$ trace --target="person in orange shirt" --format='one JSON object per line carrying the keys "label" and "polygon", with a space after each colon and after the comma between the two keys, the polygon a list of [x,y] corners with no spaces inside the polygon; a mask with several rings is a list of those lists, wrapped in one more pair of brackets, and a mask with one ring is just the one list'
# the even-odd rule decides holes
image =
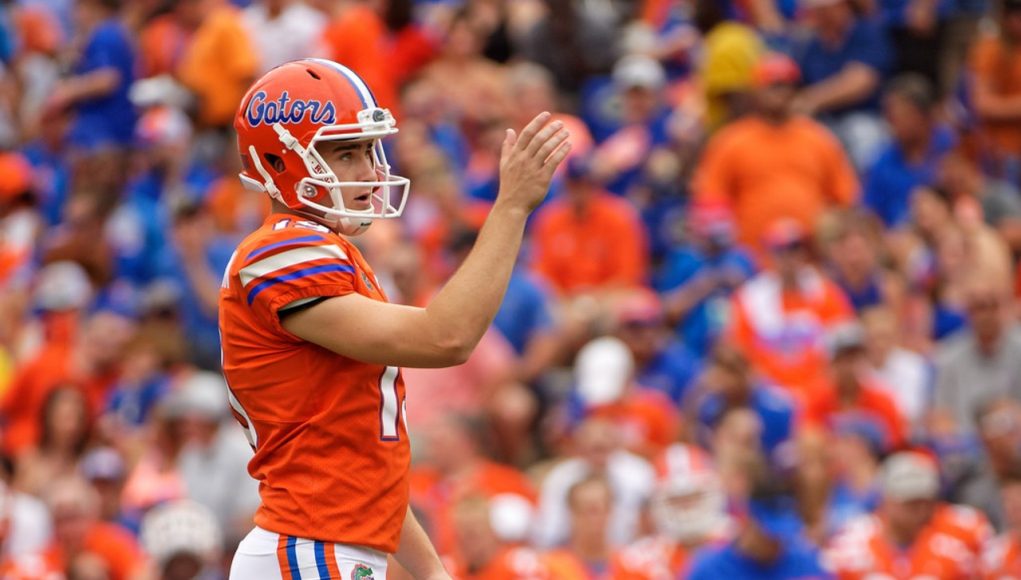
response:
{"label": "person in orange shirt", "polygon": [[770,224],[781,218],[795,218],[805,229],[812,229],[822,214],[829,208],[852,206],[859,196],[859,182],[851,164],[837,139],[822,125],[807,117],[793,115],[790,107],[799,77],[797,66],[787,56],[764,56],[754,71],[756,111],[722,129],[709,141],[694,177],[695,202],[725,201],[732,205],[737,223],[739,240],[749,248],[761,248],[764,233]]}
{"label": "person in orange shirt", "polygon": [[840,432],[851,431],[864,435],[882,454],[897,450],[905,444],[908,427],[906,419],[887,389],[876,385],[870,371],[866,353],[864,331],[855,323],[833,331],[828,339],[831,362],[828,376],[810,393],[804,413],[804,421],[810,425]]}
{"label": "person in orange shirt", "polygon": [[1011,158],[1015,164],[1021,154],[1021,128],[1018,124],[1021,119],[1021,42],[1021,0],[1004,0],[999,18],[999,34],[988,34],[981,37],[972,46],[970,58],[971,79],[968,84],[971,100],[981,123],[979,129],[985,141],[983,154],[1003,162]]}
{"label": "person in orange shirt", "polygon": [[40,436],[39,418],[45,402],[50,393],[62,385],[71,385],[85,396],[90,417],[97,417],[106,401],[106,396],[119,374],[119,363],[122,350],[134,334],[135,328],[130,321],[110,312],[98,312],[87,321],[85,329],[71,341],[54,343],[18,369],[9,388],[0,402],[0,415],[6,419],[2,444],[4,452],[15,456],[37,445]]}
{"label": "person in orange shirt", "polygon": [[667,580],[684,577],[693,555],[705,542],[723,539],[728,532],[728,520],[725,510],[726,499],[721,484],[706,453],[696,447],[683,444],[674,444],[665,450],[656,461],[658,480],[648,509],[655,526],[655,533],[617,551],[611,561],[611,577],[615,580]]}
{"label": "person in orange shirt", "polygon": [[879,479],[882,503],[877,513],[853,520],[831,540],[824,553],[838,580],[854,580],[878,577],[908,580],[922,577],[944,580],[978,577],[981,551],[992,536],[992,528],[982,513],[972,508],[941,503],[937,500],[940,486],[938,468],[933,457],[915,451],[907,451],[892,455],[885,461]]}
{"label": "person in orange shirt", "polygon": [[333,18],[322,32],[323,43],[327,46],[329,57],[334,61],[343,63],[360,75],[373,90],[379,105],[394,110],[399,103],[395,75],[388,62],[388,32],[386,24],[381,16],[368,0],[341,0],[334,3]]}
{"label": "person in orange shirt", "polygon": [[786,219],[774,223],[766,235],[766,245],[771,250],[772,265],[739,288],[733,295],[729,325],[726,332],[732,344],[741,351],[756,369],[777,385],[789,389],[796,399],[802,399],[823,376],[826,368],[825,336],[829,330],[851,319],[853,310],[842,290],[810,263],[808,244],[804,230],[797,221]]}
{"label": "person in orange shirt", "polygon": [[457,555],[449,557],[457,578],[468,580],[554,580],[542,554],[524,543],[531,520],[531,504],[523,498],[510,494],[504,494],[493,498],[471,495],[462,498],[453,507],[452,518],[457,540]]}
{"label": "person in orange shirt", "polygon": [[272,215],[236,248],[219,287],[219,319],[223,368],[230,406],[254,453],[247,470],[259,483],[261,503],[254,517],[255,527],[241,542],[232,562],[230,577],[235,580],[296,580],[311,577],[385,578],[391,557],[417,579],[449,580],[450,576],[409,506],[410,442],[405,419],[406,393],[401,367],[445,367],[464,363],[490,325],[505,293],[528,216],[546,196],[553,173],[569,152],[568,133],[546,113],[538,116],[518,134],[509,128],[502,143],[500,192],[471,252],[458,271],[424,308],[390,304],[374,272],[350,237],[364,233],[375,220],[399,218],[406,203],[410,180],[392,173],[381,140],[397,132],[397,123],[354,70],[325,59],[302,59],[276,67],[257,81],[244,97],[235,117],[244,186],[272,197]]}
{"label": "person in orange shirt", "polygon": [[77,478],[68,478],[53,482],[45,498],[53,518],[54,530],[54,542],[42,553],[46,565],[52,569],[68,571],[78,565],[95,565],[81,563],[83,558],[99,561],[111,580],[130,580],[147,578],[150,566],[137,543],[128,531],[116,525],[99,521],[100,504],[97,492],[84,481]]}
{"label": "person in orange shirt", "polygon": [[534,503],[538,497],[534,488],[527,476],[512,467],[495,462],[483,455],[481,447],[488,435],[485,424],[479,418],[448,414],[434,419],[428,427],[422,431],[422,444],[426,457],[411,472],[411,503],[426,516],[431,528],[429,532],[438,550],[445,554],[454,553],[455,540],[453,512],[456,504],[464,497],[475,495],[489,499],[500,494],[514,494]]}
{"label": "person in orange shirt", "polygon": [[575,364],[576,393],[588,416],[607,420],[616,427],[624,447],[634,453],[651,459],[676,440],[681,430],[681,421],[675,405],[662,391],[641,387],[635,381],[634,355],[625,342],[615,337],[606,336],[592,340],[579,351]]}
{"label": "person in orange shirt", "polygon": [[240,10],[223,0],[183,0],[176,5],[179,22],[193,31],[184,49],[176,69],[179,80],[198,97],[199,120],[202,126],[221,129],[229,127],[239,104],[258,71],[258,52],[253,45],[243,22]]}
{"label": "person in orange shirt", "polygon": [[591,178],[588,159],[576,158],[568,162],[563,197],[550,202],[537,212],[532,233],[533,269],[563,295],[572,296],[587,292],[598,293],[629,286],[641,286],[645,279],[649,261],[647,235],[636,210],[626,200],[615,197],[601,189]]}
{"label": "person in orange shirt", "polygon": [[613,577],[610,572],[610,558],[612,554],[608,539],[608,525],[613,503],[613,492],[608,481],[600,476],[592,476],[573,485],[568,492],[567,501],[570,512],[570,534],[566,545],[545,553],[545,562],[553,578],[560,580],[608,580]]}

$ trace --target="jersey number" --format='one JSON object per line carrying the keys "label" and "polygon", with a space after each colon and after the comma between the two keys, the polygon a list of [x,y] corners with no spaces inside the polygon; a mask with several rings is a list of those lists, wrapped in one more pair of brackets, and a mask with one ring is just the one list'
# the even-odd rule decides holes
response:
{"label": "jersey number", "polygon": [[380,432],[382,440],[395,440],[399,439],[398,423],[400,414],[397,386],[397,380],[399,373],[399,367],[387,366],[380,378],[379,385],[382,401],[380,414],[381,422]]}

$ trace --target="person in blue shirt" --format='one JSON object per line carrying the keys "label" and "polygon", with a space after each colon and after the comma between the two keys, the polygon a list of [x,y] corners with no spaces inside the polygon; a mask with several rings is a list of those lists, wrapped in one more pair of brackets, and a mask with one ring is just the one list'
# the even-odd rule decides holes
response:
{"label": "person in blue shirt", "polygon": [[662,392],[679,406],[683,404],[685,397],[701,370],[698,360],[670,331],[666,324],[661,301],[653,291],[644,289],[637,289],[617,300],[617,335],[627,346],[633,355],[635,364],[635,380],[641,386]]}
{"label": "person in blue shirt", "polygon": [[133,138],[136,115],[133,105],[129,98],[129,90],[135,75],[135,50],[127,28],[116,19],[122,0],[80,0],[76,7],[77,32],[85,40],[79,55],[72,68],[72,75],[59,83],[51,94],[48,109],[71,109],[76,113],[67,138],[76,149],[90,152],[101,149],[127,147]]}
{"label": "person in blue shirt", "polygon": [[160,278],[176,282],[180,295],[179,312],[188,342],[191,362],[204,369],[218,371],[220,363],[220,346],[216,304],[218,296],[220,279],[234,250],[236,241],[217,232],[211,215],[198,199],[182,199],[171,207],[172,223],[168,238],[173,242],[167,246]]}
{"label": "person in blue shirt", "polygon": [[761,473],[754,475],[753,487],[746,505],[746,517],[742,518],[734,540],[722,546],[706,549],[697,555],[688,576],[690,580],[806,580],[835,578],[822,565],[819,552],[802,537],[803,523],[798,513],[796,501],[782,478],[760,469]]}
{"label": "person in blue shirt", "polygon": [[675,324],[676,334],[694,355],[701,358],[709,353],[726,324],[726,313],[731,292],[755,273],[754,263],[749,253],[735,243],[735,224],[730,210],[724,206],[693,206],[688,213],[689,235],[687,244],[676,247],[667,254],[653,282],[654,287],[661,295],[668,320]]}
{"label": "person in blue shirt", "polygon": [[748,408],[761,420],[760,439],[763,451],[770,457],[784,443],[790,440],[794,432],[795,406],[791,398],[779,389],[767,385],[756,380],[746,358],[737,350],[721,343],[713,352],[708,362],[704,380],[709,392],[699,399],[695,408],[697,417],[699,438],[707,444],[711,439],[711,434],[730,411],[740,408]]}
{"label": "person in blue shirt", "polygon": [[884,138],[882,124],[877,113],[880,86],[891,65],[891,52],[885,32],[877,22],[857,15],[850,0],[805,0],[803,4],[813,28],[812,33],[798,52],[797,60],[804,84],[793,105],[796,111],[817,117],[833,130],[848,149],[855,166],[862,169],[873,158]]}
{"label": "person in blue shirt", "polygon": [[923,77],[913,74],[905,74],[892,80],[887,87],[883,100],[883,112],[891,131],[892,139],[867,172],[863,202],[867,208],[881,218],[888,228],[903,226],[910,220],[910,194],[919,185],[931,185],[936,182],[941,162],[957,143],[953,133],[948,127],[937,124],[938,99],[933,86]]}

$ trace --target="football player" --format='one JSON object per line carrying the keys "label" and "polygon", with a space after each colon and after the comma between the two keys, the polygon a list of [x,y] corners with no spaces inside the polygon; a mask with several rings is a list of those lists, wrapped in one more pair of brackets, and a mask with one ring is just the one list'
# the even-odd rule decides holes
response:
{"label": "football player", "polygon": [[227,268],[220,292],[220,328],[229,402],[254,451],[248,472],[260,482],[261,505],[255,516],[255,529],[241,542],[232,564],[231,580],[385,579],[389,554],[416,578],[449,578],[422,528],[408,509],[409,441],[404,419],[405,388],[400,367],[441,367],[463,363],[488,327],[499,307],[521,243],[527,215],[545,198],[553,172],[569,153],[568,132],[547,113],[540,114],[518,134],[508,129],[502,146],[499,194],[469,257],[425,309],[389,304],[372,270],[348,237],[363,233],[374,220],[401,216],[410,181],[391,172],[380,140],[398,131],[393,116],[378,106],[370,90],[353,71],[332,61],[314,59],[289,62],[265,74],[246,94],[235,119],[244,185],[271,196],[273,211],[261,227],[241,242]]}

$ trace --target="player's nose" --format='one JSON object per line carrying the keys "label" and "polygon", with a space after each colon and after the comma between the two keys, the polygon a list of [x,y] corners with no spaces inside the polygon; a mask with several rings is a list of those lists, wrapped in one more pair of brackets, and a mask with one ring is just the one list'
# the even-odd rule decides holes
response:
{"label": "player's nose", "polygon": [[376,175],[377,177],[375,157],[372,155],[361,156],[361,161],[357,168],[358,180],[363,181],[376,181]]}

